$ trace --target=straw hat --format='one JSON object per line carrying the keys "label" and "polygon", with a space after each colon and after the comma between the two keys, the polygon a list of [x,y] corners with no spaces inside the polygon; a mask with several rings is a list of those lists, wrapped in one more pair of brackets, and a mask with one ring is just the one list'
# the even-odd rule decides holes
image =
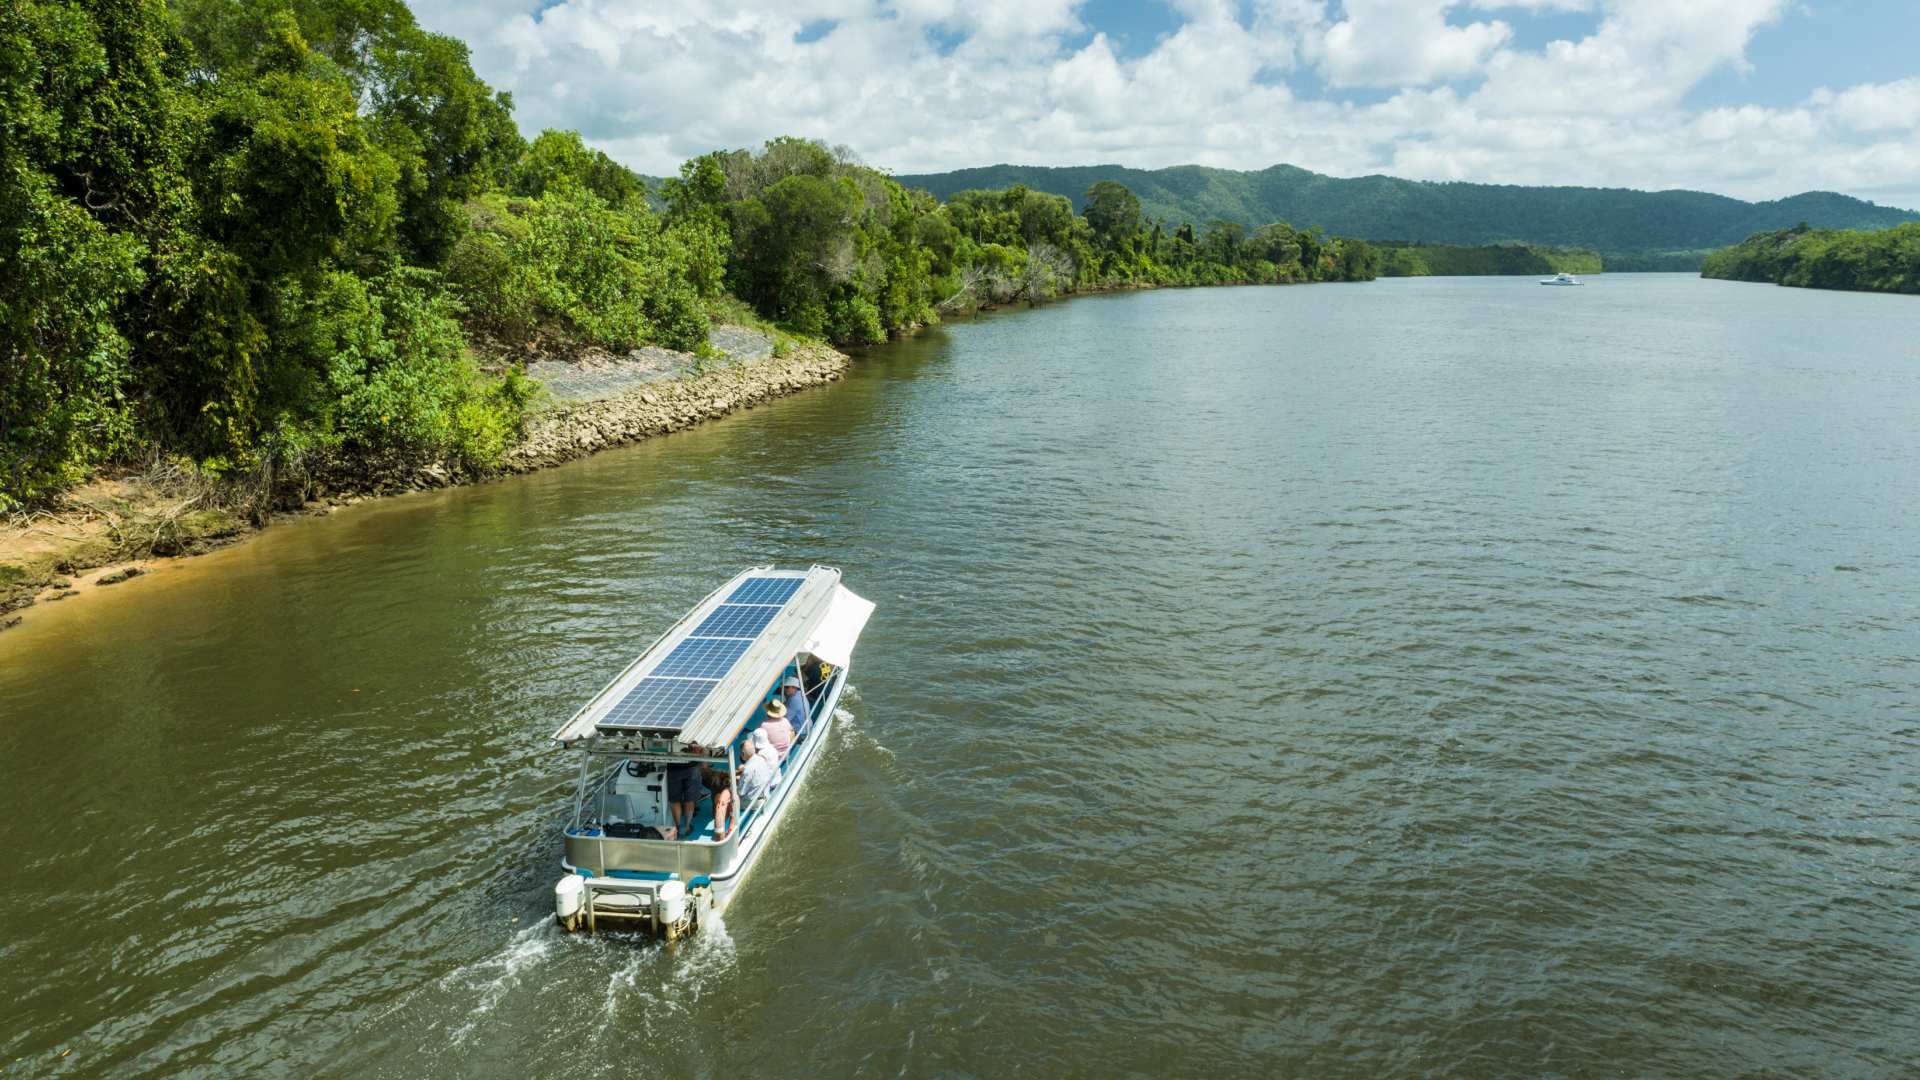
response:
{"label": "straw hat", "polygon": [[775,699],[767,702],[765,706],[765,713],[770,720],[780,720],[786,717],[787,709],[781,701]]}

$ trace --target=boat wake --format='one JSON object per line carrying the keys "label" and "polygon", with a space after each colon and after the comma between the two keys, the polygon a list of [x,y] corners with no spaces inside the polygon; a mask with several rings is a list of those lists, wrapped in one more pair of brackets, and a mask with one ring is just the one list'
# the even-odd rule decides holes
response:
{"label": "boat wake", "polygon": [[[844,706],[834,710],[834,726],[843,749],[873,750],[891,761],[896,757],[893,751],[880,742],[860,725],[856,714]],[[845,696],[852,697],[855,688],[849,685]]]}
{"label": "boat wake", "polygon": [[721,915],[715,914],[702,923],[702,932],[671,945],[638,942],[627,934],[586,939],[586,947],[617,959],[617,968],[608,974],[601,1005],[601,1022],[595,1034],[624,1038],[636,1022],[647,1028],[658,1028],[661,1035],[670,1035],[680,1023],[693,1019],[702,1000],[723,993],[737,969],[737,949]]}
{"label": "boat wake", "polygon": [[450,972],[440,980],[440,988],[476,992],[477,996],[463,1022],[450,1032],[450,1043],[457,1045],[465,1041],[478,1025],[504,998],[521,984],[526,972],[554,951],[562,943],[558,928],[543,920],[515,932],[508,944],[499,953]]}

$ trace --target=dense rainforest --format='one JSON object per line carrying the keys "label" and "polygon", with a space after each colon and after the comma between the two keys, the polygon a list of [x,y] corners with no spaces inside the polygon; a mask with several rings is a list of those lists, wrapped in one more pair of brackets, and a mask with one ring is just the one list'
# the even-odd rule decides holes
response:
{"label": "dense rainforest", "polygon": [[103,464],[164,457],[268,491],[333,468],[439,463],[483,473],[504,454],[538,388],[520,376],[514,361],[555,346],[623,349],[654,343],[704,354],[710,318],[746,306],[795,334],[866,343],[953,311],[1106,287],[1366,279],[1375,271],[1368,245],[1282,224],[1166,224],[1119,183],[1092,183],[1072,199],[1023,187],[950,192],[945,203],[820,144],[796,138],[697,158],[652,193],[640,177],[563,130],[522,137],[509,99],[476,77],[462,42],[420,29],[402,0],[9,0],[0,11],[0,511],[50,498]]}
{"label": "dense rainforest", "polygon": [[936,174],[902,175],[900,181],[943,197],[957,190],[1020,185],[1075,198],[1101,180],[1122,183],[1140,197],[1146,215],[1171,220],[1230,220],[1247,225],[1276,220],[1310,221],[1334,232],[1375,241],[1393,240],[1448,245],[1514,245],[1581,248],[1602,253],[1608,269],[1696,269],[1703,254],[1764,230],[1784,228],[1802,220],[1828,228],[1881,228],[1920,219],[1920,214],[1826,192],[1810,192],[1771,202],[1752,203],[1709,193],[1413,181],[1384,176],[1336,178],[1285,165],[1246,172],[1195,166],[1142,170],[1110,165],[1057,168],[1001,165]]}
{"label": "dense rainforest", "polygon": [[1801,287],[1920,294],[1920,223],[1909,223],[1877,231],[1816,229],[1803,222],[1793,228],[1756,235],[1739,244],[1709,255],[1701,268],[1702,277],[1773,283]]}

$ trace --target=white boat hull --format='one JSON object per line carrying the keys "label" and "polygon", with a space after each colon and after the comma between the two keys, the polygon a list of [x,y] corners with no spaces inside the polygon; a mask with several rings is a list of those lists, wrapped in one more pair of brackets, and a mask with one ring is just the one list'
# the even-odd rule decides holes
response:
{"label": "white boat hull", "polygon": [[567,874],[562,884],[583,874],[581,906],[573,917],[557,910],[556,914],[566,927],[628,926],[665,934],[669,939],[697,930],[703,920],[724,911],[772,842],[772,837],[798,798],[799,790],[818,763],[832,732],[841,699],[850,676],[850,666],[835,671],[805,739],[795,744],[783,770],[783,777],[766,804],[753,814],[737,838],[732,859],[713,873],[697,875],[681,883],[689,890],[686,910],[689,917],[682,926],[663,926],[654,911],[664,881],[657,877],[595,876],[562,858],[562,865]]}
{"label": "white boat hull", "polygon": [[713,893],[712,912],[722,912],[771,842],[772,836],[797,798],[799,789],[818,761],[834,723],[839,701],[850,674],[850,668],[836,673],[835,681],[824,698],[806,739],[794,748],[801,758],[797,763],[789,761],[789,770],[774,794],[771,801],[746,829],[734,865],[725,876],[713,875],[710,882]]}

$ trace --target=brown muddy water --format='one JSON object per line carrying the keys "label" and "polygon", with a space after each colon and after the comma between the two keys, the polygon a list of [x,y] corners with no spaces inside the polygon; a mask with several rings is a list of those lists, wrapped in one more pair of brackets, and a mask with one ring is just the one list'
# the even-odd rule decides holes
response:
{"label": "brown muddy water", "polygon": [[[1557,291],[1509,278],[1119,294],[960,323],[862,357],[849,379],[693,431],[512,481],[358,507],[44,611],[0,638],[0,1063],[7,1075],[596,1076],[1911,1076],[1920,1039],[1920,300],[1624,274]],[[545,737],[683,609],[744,564],[835,563],[879,608],[859,649],[841,732],[721,932],[676,948],[560,935],[548,919],[572,766]]]}

